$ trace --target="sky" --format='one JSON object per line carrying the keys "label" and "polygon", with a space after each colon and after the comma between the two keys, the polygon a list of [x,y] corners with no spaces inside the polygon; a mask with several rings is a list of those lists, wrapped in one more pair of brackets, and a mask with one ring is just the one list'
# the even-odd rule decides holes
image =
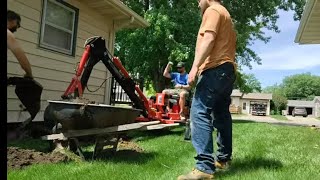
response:
{"label": "sky", "polygon": [[309,72],[312,74],[320,76],[320,45],[300,45],[294,42],[295,38],[299,25],[299,21],[294,21],[293,16],[294,12],[279,11],[279,18],[277,24],[281,32],[277,33],[270,31],[265,30],[266,36],[271,36],[271,40],[266,44],[261,41],[256,41],[252,47],[252,48],[258,55],[262,60],[262,65],[257,65],[256,63],[252,63],[252,70],[244,67],[243,69],[245,73],[252,73],[261,83],[262,88],[272,85],[276,84],[280,84],[285,77],[296,74]]}

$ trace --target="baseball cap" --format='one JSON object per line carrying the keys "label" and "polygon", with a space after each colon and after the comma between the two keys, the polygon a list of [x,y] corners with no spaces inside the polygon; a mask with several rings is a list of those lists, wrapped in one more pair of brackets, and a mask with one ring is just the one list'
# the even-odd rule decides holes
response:
{"label": "baseball cap", "polygon": [[185,63],[183,62],[179,62],[176,67],[178,68],[185,67]]}

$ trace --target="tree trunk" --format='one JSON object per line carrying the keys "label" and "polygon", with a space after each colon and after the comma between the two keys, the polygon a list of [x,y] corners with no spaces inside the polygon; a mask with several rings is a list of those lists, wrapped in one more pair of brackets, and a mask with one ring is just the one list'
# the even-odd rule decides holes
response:
{"label": "tree trunk", "polygon": [[150,4],[150,0],[144,0],[144,10],[147,11],[149,10]]}
{"label": "tree trunk", "polygon": [[156,92],[158,93],[162,92],[165,88],[165,77],[162,76],[162,71],[161,73],[158,71],[157,70],[153,76],[152,83],[152,84]]}

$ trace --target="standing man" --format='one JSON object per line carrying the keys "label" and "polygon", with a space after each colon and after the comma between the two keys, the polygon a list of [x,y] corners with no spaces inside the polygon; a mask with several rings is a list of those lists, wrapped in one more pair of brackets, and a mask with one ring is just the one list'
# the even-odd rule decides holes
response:
{"label": "standing man", "polygon": [[[232,92],[233,86],[235,79],[235,68],[236,34],[234,30],[232,20],[229,13],[226,8],[222,6],[220,0],[198,0],[202,15],[202,23],[198,34],[194,62],[188,78],[188,84],[194,84],[197,75],[199,76],[196,85],[196,89],[192,103],[191,112],[191,133],[192,143],[197,153],[196,160],[197,160],[195,168],[191,173],[177,177],[181,180],[213,179],[216,166],[215,163],[220,165],[225,164],[231,160],[232,148],[232,122],[231,115],[229,111],[229,106],[231,102],[230,96]],[[217,141],[218,147],[218,152],[215,159],[213,156],[213,139],[212,137],[213,127],[217,127],[218,137]],[[213,120],[211,116],[212,112],[215,115]]]}
{"label": "standing man", "polygon": [[9,10],[7,12],[7,48],[10,49],[17,59],[21,67],[25,72],[25,77],[31,78],[33,77],[32,74],[31,66],[23,50],[15,38],[15,37],[13,34],[20,26],[21,19],[19,15],[13,11]]}
{"label": "standing man", "polygon": [[163,76],[164,76],[171,79],[174,83],[175,87],[175,89],[167,89],[163,90],[163,93],[170,95],[179,95],[180,118],[183,122],[186,119],[183,111],[185,106],[186,98],[189,95],[190,85],[188,85],[188,74],[185,69],[185,65],[183,62],[179,62],[176,67],[178,72],[174,72],[170,73],[171,66],[174,64],[171,62],[169,62],[166,67],[164,71]]}

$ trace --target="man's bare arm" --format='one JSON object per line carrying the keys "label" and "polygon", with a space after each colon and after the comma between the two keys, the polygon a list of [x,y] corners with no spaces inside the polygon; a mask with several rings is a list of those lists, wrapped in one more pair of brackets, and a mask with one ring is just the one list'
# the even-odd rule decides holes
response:
{"label": "man's bare arm", "polygon": [[24,52],[19,44],[16,40],[13,34],[13,33],[8,30],[7,31],[7,45],[8,47],[15,56],[17,59],[21,67],[25,72],[27,77],[32,77],[32,73],[31,66]]}
{"label": "man's bare arm", "polygon": [[214,45],[214,41],[216,36],[216,33],[212,31],[206,31],[204,34],[204,36],[202,42],[198,45],[200,46],[196,47],[197,50],[195,54],[195,58],[193,63],[193,67],[198,69],[208,56],[212,49]]}
{"label": "man's bare arm", "polygon": [[163,74],[164,77],[172,79],[171,78],[170,71],[172,64],[173,63],[169,62],[166,67]]}

